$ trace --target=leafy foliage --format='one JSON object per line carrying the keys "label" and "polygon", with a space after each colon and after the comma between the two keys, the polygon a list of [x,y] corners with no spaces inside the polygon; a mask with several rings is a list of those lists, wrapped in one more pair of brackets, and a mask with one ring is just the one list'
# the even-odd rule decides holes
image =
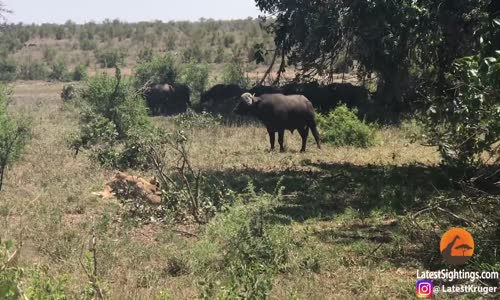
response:
{"label": "leafy foliage", "polygon": [[67,299],[66,290],[67,277],[54,278],[49,275],[48,268],[44,266],[36,266],[29,268],[22,268],[17,265],[17,259],[19,255],[20,248],[17,248],[13,241],[9,240],[5,241],[0,241],[0,298],[8,300],[21,299],[19,298],[27,299],[60,300]]}
{"label": "leafy foliage", "polygon": [[5,174],[7,170],[7,167],[20,158],[23,149],[31,136],[29,119],[21,117],[14,117],[7,111],[9,90],[4,85],[0,85],[0,191],[1,191]]}
{"label": "leafy foliage", "polygon": [[125,51],[117,49],[107,49],[105,50],[98,50],[95,54],[98,63],[100,63],[101,67],[112,68],[124,66],[126,54]]}
{"label": "leafy foliage", "polygon": [[317,115],[317,119],[321,132],[321,136],[324,141],[339,146],[344,146],[346,145],[358,147],[368,147],[375,144],[375,130],[368,125],[359,120],[356,115],[356,111],[349,110],[346,105],[339,105],[336,109],[325,116],[320,114]]}
{"label": "leafy foliage", "polygon": [[245,74],[244,65],[238,59],[234,59],[231,63],[226,65],[223,71],[222,78],[222,82],[225,84],[234,84],[238,85],[243,88],[247,87],[249,83],[247,78]]}
{"label": "leafy foliage", "polygon": [[173,59],[173,58],[167,55],[161,56],[156,55],[149,59],[138,65],[135,71],[135,86],[139,88],[143,87],[147,82],[151,85],[156,84],[163,84],[167,83],[172,84],[176,82],[178,78],[178,68]]}
{"label": "leafy foliage", "polygon": [[150,125],[145,104],[143,98],[135,92],[131,80],[122,80],[120,72],[118,68],[114,78],[104,74],[89,78],[86,88],[81,93],[83,104],[80,125],[80,131],[77,137],[73,138],[72,147],[78,152],[80,148],[92,150],[92,156],[104,165],[118,167],[116,166],[127,167],[139,163],[141,158],[134,156],[138,153],[128,151],[117,146],[129,145],[130,138],[147,129]]}
{"label": "leafy foliage", "polygon": [[[47,80],[51,71],[49,67],[46,63],[34,62],[30,62],[28,63],[19,65],[18,70],[18,78],[24,80]],[[62,70],[64,73],[64,66]]]}
{"label": "leafy foliage", "polygon": [[14,61],[7,59],[0,59],[0,81],[12,81],[16,79],[17,72],[17,66]]}
{"label": "leafy foliage", "polygon": [[222,268],[205,277],[200,283],[203,299],[266,299],[273,287],[275,277],[280,270],[284,269],[289,260],[289,254],[294,246],[291,235],[282,227],[272,227],[268,224],[267,220],[274,206],[281,196],[281,188],[277,188],[275,194],[257,194],[250,183],[246,191],[248,193],[241,196],[252,204],[236,207],[226,214],[218,216],[213,223],[209,224],[206,240],[201,242],[195,250],[194,256],[202,248],[213,249],[226,249],[221,256],[207,257],[209,259],[216,259]]}
{"label": "leafy foliage", "polygon": [[72,80],[77,81],[81,81],[86,80],[88,76],[87,69],[84,65],[80,64],[74,68],[74,69],[71,75]]}
{"label": "leafy foliage", "polygon": [[469,54],[474,48],[473,35],[484,15],[485,7],[488,1],[479,0],[469,1],[378,1],[351,1],[329,0],[319,3],[315,1],[286,1],[256,0],[257,5],[261,10],[275,18],[275,21],[266,23],[268,30],[274,33],[277,52],[282,55],[282,60],[299,68],[302,76],[307,79],[317,75],[331,81],[339,60],[355,60],[359,64],[357,70],[362,78],[374,71],[378,76],[377,99],[381,105],[398,108],[410,83],[410,75],[419,76],[424,75],[438,81],[454,59]]}
{"label": "leafy foliage", "polygon": [[427,99],[430,107],[426,119],[431,141],[439,146],[439,150],[445,164],[453,167],[466,168],[483,164],[487,161],[483,155],[486,151],[490,151],[490,160],[494,157],[493,164],[499,163],[499,148],[493,146],[500,141],[500,102],[498,101],[500,93],[500,50],[492,47],[500,33],[500,26],[492,20],[491,24],[486,23],[485,30],[481,39],[482,43],[481,50],[478,54],[457,59],[453,64],[451,72],[446,74],[446,83],[452,87],[448,93],[441,93]]}
{"label": "leafy foliage", "polygon": [[193,93],[194,97],[199,99],[200,95],[205,91],[208,83],[209,75],[209,69],[208,65],[204,64],[197,64],[193,62],[185,66],[181,74],[181,82],[185,84],[190,88]]}
{"label": "leafy foliage", "polygon": [[58,61],[57,63],[53,64],[51,68],[52,70],[50,74],[49,75],[49,79],[53,80],[62,81],[69,81],[70,77],[70,75],[66,65],[63,61]]}
{"label": "leafy foliage", "polygon": [[19,285],[23,272],[23,270],[11,265],[15,258],[15,254],[14,243],[11,241],[0,241],[0,298],[5,299],[17,299],[20,297],[21,293]]}

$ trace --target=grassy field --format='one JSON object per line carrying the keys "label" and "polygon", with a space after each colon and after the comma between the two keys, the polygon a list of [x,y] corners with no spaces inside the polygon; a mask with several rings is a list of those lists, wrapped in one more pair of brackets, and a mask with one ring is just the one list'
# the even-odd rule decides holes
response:
{"label": "grassy field", "polygon": [[[377,132],[377,145],[367,149],[325,146],[319,151],[310,139],[307,153],[300,153],[300,135],[286,133],[287,153],[268,153],[267,135],[263,127],[246,125],[241,127],[220,127],[189,132],[189,148],[194,166],[214,176],[239,193],[252,181],[257,192],[272,193],[278,183],[283,186],[283,196],[273,202],[265,218],[269,231],[286,250],[286,259],[272,277],[270,299],[395,299],[414,298],[416,270],[428,269],[438,258],[438,237],[431,238],[437,249],[431,249],[411,232],[408,214],[424,205],[448,186],[437,166],[439,158],[436,149],[411,142],[400,128],[380,128]],[[83,248],[88,248],[93,223],[96,227],[98,271],[99,281],[109,299],[190,299],[200,297],[202,289],[199,282],[215,276],[225,268],[224,257],[230,250],[218,247],[235,234],[232,226],[256,204],[240,204],[203,226],[188,224],[177,225],[139,224],[127,219],[123,206],[116,200],[102,199],[91,194],[102,190],[106,182],[113,174],[90,161],[85,154],[74,157],[67,143],[68,137],[77,129],[78,112],[64,105],[59,97],[62,84],[39,82],[19,82],[14,84],[13,109],[27,113],[33,120],[34,136],[22,160],[8,171],[4,189],[0,195],[0,238],[22,241],[20,264],[26,266],[37,264],[48,266],[48,273],[53,277],[67,276],[66,288],[71,298],[83,298],[88,287],[88,278],[81,264]],[[169,124],[169,119],[161,117],[156,120],[159,124]]]}

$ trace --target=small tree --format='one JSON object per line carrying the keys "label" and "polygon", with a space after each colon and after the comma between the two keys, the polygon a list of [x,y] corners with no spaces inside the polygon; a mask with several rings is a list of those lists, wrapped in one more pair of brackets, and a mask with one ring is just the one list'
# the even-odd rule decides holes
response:
{"label": "small tree", "polygon": [[136,92],[132,85],[130,80],[122,79],[120,70],[116,68],[116,73],[114,78],[105,74],[90,78],[79,95],[82,99],[82,112],[80,122],[80,129],[77,135],[72,140],[71,147],[78,153],[80,149],[90,150],[92,158],[104,165],[110,167],[126,168],[141,164],[141,158],[135,146],[135,136],[140,136],[150,125],[145,104],[143,100]]}
{"label": "small tree", "polygon": [[49,76],[50,81],[51,80],[64,81],[69,81],[69,73],[66,64],[62,61],[60,61],[52,65],[52,71]]}
{"label": "small tree", "polygon": [[184,84],[188,85],[193,92],[194,98],[199,98],[200,96],[205,90],[208,83],[209,73],[209,69],[206,64],[202,64],[190,63],[185,68],[182,73],[181,80]]}
{"label": "small tree", "polygon": [[108,68],[112,68],[119,67],[124,65],[126,56],[126,52],[122,50],[116,49],[111,49],[107,50],[102,50],[96,51],[95,55],[98,63],[103,67]]}
{"label": "small tree", "polygon": [[231,63],[225,66],[222,76],[223,83],[228,84],[235,84],[240,86],[244,88],[247,87],[248,83],[248,79],[245,75],[244,67],[242,63],[238,60],[234,59]]}
{"label": "small tree", "polygon": [[0,62],[0,81],[12,81],[16,79],[16,76],[17,66],[15,62],[11,60],[5,59],[1,59]]}
{"label": "small tree", "polygon": [[82,66],[81,64],[76,66],[72,73],[72,80],[77,81],[81,81],[87,79],[88,75],[87,73],[87,69],[83,64]]}
{"label": "small tree", "polygon": [[0,84],[0,192],[3,185],[3,181],[7,167],[20,158],[22,151],[30,136],[29,122],[22,118],[13,118],[7,111],[8,102],[9,98],[8,99],[9,92],[6,86]]}
{"label": "small tree", "polygon": [[172,83],[176,82],[178,75],[178,69],[173,59],[169,56],[154,56],[149,60],[142,62],[144,63],[139,64],[135,71],[135,84],[137,88],[143,87],[145,83],[156,84]]}
{"label": "small tree", "polygon": [[[500,88],[500,51],[495,43],[500,35],[500,19],[493,19],[483,26],[485,27],[481,39],[481,50],[477,55],[465,57],[457,60],[453,63],[452,72],[446,74],[446,78],[452,89],[441,96],[429,97],[429,108],[426,120],[432,142],[438,146],[445,165],[462,169],[481,166],[488,162],[495,164],[500,164],[500,145],[500,106],[499,102]],[[484,152],[490,152],[490,159],[485,159]]]}

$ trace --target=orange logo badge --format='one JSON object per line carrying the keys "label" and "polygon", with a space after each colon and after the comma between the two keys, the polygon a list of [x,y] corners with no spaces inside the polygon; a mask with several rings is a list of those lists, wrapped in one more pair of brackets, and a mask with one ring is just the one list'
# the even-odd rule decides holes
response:
{"label": "orange logo badge", "polygon": [[440,243],[440,251],[444,259],[448,264],[453,265],[462,265],[466,263],[472,256],[474,252],[474,241],[471,234],[467,231],[463,229],[459,228],[452,228],[445,233],[442,237]]}

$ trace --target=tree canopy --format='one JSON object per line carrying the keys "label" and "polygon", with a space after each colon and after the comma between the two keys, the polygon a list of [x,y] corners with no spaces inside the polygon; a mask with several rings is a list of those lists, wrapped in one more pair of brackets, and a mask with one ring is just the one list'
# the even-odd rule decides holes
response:
{"label": "tree canopy", "polygon": [[449,70],[453,59],[472,54],[478,47],[478,30],[483,19],[487,17],[486,10],[489,0],[448,0],[442,1],[420,0],[376,0],[372,1],[364,0],[351,1],[331,0],[256,0],[258,7],[275,19],[267,29],[275,33],[275,44],[289,63],[299,67],[303,79],[318,75],[329,81],[335,71],[336,63],[345,58],[358,62],[358,75],[363,76],[373,73],[378,76],[378,91],[382,102],[400,102],[411,77],[426,73],[427,78],[443,80],[445,72]]}

